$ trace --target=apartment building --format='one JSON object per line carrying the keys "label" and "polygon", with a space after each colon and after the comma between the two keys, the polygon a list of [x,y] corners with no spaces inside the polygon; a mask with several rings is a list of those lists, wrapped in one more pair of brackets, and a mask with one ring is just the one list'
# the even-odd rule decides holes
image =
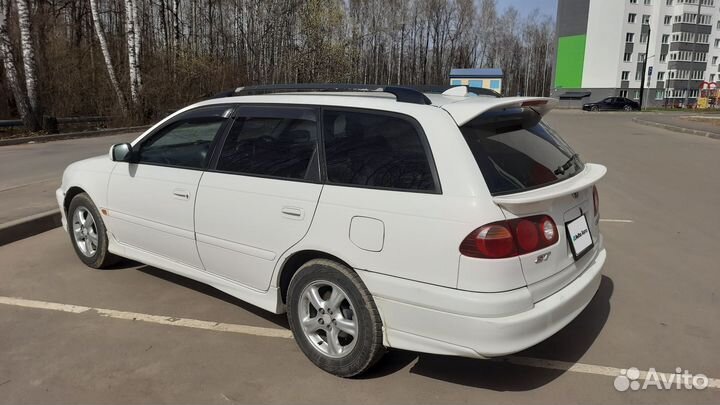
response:
{"label": "apartment building", "polygon": [[[720,56],[720,0],[559,0],[557,20],[557,53],[552,95],[567,100],[573,100],[577,103],[593,101],[612,96],[619,96],[639,100],[642,75],[646,75],[644,99],[645,106],[682,105],[687,97],[689,104],[695,104],[702,82],[714,82],[720,79],[718,64]],[[643,63],[647,58],[647,69],[643,74]]]}

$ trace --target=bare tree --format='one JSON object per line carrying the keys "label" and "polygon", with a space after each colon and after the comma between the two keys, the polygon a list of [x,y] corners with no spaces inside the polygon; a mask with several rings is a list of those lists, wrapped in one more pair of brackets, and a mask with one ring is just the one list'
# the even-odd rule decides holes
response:
{"label": "bare tree", "polygon": [[118,104],[124,115],[127,111],[125,98],[118,82],[105,36],[102,28],[98,11],[97,0],[89,0],[90,2],[92,16],[95,30],[104,59],[108,75],[112,86],[115,92],[118,102]]}
{"label": "bare tree", "polygon": [[21,118],[25,121],[29,118],[29,108],[26,96],[24,94],[19,81],[14,56],[11,50],[11,46],[7,24],[7,16],[10,12],[10,1],[4,2],[0,0],[0,58],[3,62],[3,66],[8,84],[13,94],[17,108]]}
{"label": "bare tree", "polygon": [[124,0],[125,8],[125,22],[128,60],[129,67],[130,89],[130,95],[133,106],[137,106],[139,99],[140,80],[137,41],[136,30],[137,32],[136,19],[137,11],[134,0]]}
{"label": "bare tree", "polygon": [[36,131],[42,128],[42,110],[38,94],[38,84],[37,71],[35,57],[35,48],[31,34],[31,28],[29,4],[28,0],[16,0],[20,33],[20,38],[23,60],[23,64],[27,97],[30,110],[26,121],[29,125],[31,130]]}

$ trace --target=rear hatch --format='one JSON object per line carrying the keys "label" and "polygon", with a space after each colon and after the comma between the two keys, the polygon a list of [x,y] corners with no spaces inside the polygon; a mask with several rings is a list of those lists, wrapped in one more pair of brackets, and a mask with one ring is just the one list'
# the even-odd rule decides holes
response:
{"label": "rear hatch", "polygon": [[515,99],[473,116],[467,114],[460,119],[459,127],[480,169],[494,201],[501,209],[507,220],[542,215],[551,217],[557,228],[558,240],[555,244],[518,256],[523,274],[535,301],[542,299],[565,286],[581,273],[595,254],[601,242],[598,223],[599,215],[593,195],[594,184],[606,173],[605,166],[583,163],[578,154],[561,138],[541,120],[553,103],[548,99]]}

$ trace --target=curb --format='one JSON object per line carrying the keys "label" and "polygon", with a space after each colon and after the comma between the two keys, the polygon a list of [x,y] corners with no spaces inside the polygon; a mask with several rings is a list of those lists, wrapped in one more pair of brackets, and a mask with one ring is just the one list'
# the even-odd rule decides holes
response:
{"label": "curb", "polygon": [[633,121],[642,125],[656,127],[676,132],[700,136],[713,139],[720,140],[720,134],[706,131],[696,130],[688,128],[667,124],[649,121],[634,117]]}
{"label": "curb", "polygon": [[8,244],[61,226],[61,215],[59,209],[52,210],[8,222],[0,225],[0,246]]}
{"label": "curb", "polygon": [[140,131],[150,128],[150,126],[138,126],[134,127],[128,127],[107,129],[92,131],[71,132],[67,133],[56,134],[17,138],[0,139],[0,146],[16,145],[21,144],[25,144],[30,142],[39,143],[58,140],[91,137],[98,137],[120,133]]}

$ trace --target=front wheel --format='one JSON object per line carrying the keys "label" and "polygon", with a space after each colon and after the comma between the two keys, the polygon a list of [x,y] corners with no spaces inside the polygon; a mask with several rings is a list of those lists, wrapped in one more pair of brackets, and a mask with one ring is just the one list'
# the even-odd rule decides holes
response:
{"label": "front wheel", "polygon": [[633,110],[632,106],[628,105],[625,105],[624,107],[624,111],[629,112]]}
{"label": "front wheel", "polygon": [[108,252],[108,240],[105,227],[99,212],[92,201],[87,194],[81,193],[74,197],[71,202],[67,214],[70,238],[74,249],[78,257],[88,266],[94,268],[103,268],[111,265],[117,262],[120,258]]}
{"label": "front wheel", "polygon": [[288,294],[288,320],[296,342],[307,357],[320,368],[332,374],[342,377],[351,377],[363,373],[375,364],[385,352],[382,342],[382,324],[379,313],[369,292],[356,273],[341,264],[325,259],[315,259],[303,265],[293,277],[290,283]]}
{"label": "front wheel", "polygon": [[592,112],[597,112],[599,111],[599,107],[597,106],[592,106],[591,109]]}

